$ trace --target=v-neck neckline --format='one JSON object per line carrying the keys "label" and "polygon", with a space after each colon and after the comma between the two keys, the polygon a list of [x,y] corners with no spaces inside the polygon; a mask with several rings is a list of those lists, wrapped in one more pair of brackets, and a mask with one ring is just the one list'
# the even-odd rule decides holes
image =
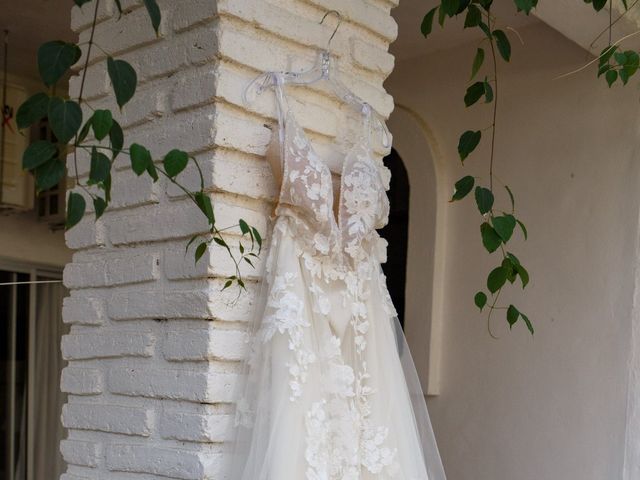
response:
{"label": "v-neck neckline", "polygon": [[[310,153],[315,156],[319,163],[327,172],[330,180],[331,190],[331,195],[330,216],[332,223],[340,234],[342,230],[341,222],[344,203],[344,179],[348,161],[357,149],[366,146],[364,135],[359,135],[358,140],[345,151],[340,153],[343,158],[343,163],[341,169],[339,183],[339,190],[337,196],[335,190],[332,176],[332,172],[327,161],[318,153],[313,144],[291,110],[287,109],[284,119],[285,123],[291,121],[299,132]],[[285,138],[282,140],[286,141],[289,133],[289,128],[285,124],[284,134]],[[334,211],[334,201],[338,201],[338,210]],[[281,189],[280,194],[281,197],[282,190]]]}

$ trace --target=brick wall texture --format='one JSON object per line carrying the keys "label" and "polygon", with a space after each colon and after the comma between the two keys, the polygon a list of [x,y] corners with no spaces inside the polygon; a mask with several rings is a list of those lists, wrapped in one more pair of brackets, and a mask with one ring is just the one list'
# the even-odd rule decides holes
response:
{"label": "brick wall texture", "polygon": [[[113,205],[97,223],[91,214],[67,234],[67,244],[76,251],[63,276],[71,295],[65,299],[63,317],[71,328],[61,345],[68,364],[61,377],[61,388],[70,395],[61,417],[68,434],[60,447],[69,468],[61,480],[223,479],[225,454],[233,411],[232,392],[243,348],[242,328],[251,314],[256,278],[247,270],[249,291],[236,300],[237,291],[220,289],[232,266],[223,251],[213,248],[195,266],[192,254],[185,256],[184,248],[191,234],[207,231],[205,218],[174,188],[161,181],[154,184],[146,177],[135,177],[121,155],[114,177]],[[113,0],[102,0],[98,18],[96,59],[89,67],[85,95],[92,108],[115,107],[104,62],[104,52],[128,60],[139,73],[137,96],[118,114],[128,145],[135,142],[148,146],[157,162],[172,148],[187,150],[201,162],[220,226],[233,225],[242,217],[264,233],[276,189],[265,156],[277,119],[273,95],[266,93],[247,106],[242,102],[242,90],[259,72],[312,66],[318,49],[325,47],[337,20],[331,15],[322,26],[319,21],[329,8],[340,10],[344,20],[330,48],[339,60],[342,81],[386,117],[394,106],[382,83],[393,68],[393,57],[386,51],[398,28],[389,13],[396,0],[161,0],[162,20],[159,37],[154,34],[141,1],[122,0],[125,13],[119,20]],[[327,90],[318,85],[291,89],[292,106],[313,140],[322,147],[341,140],[343,108]],[[94,2],[73,9],[72,28],[87,41]],[[77,96],[80,86],[79,76],[71,80],[71,96]],[[78,175],[87,175],[87,159],[80,156]],[[184,183],[194,182],[194,172],[187,171],[182,176]]]}

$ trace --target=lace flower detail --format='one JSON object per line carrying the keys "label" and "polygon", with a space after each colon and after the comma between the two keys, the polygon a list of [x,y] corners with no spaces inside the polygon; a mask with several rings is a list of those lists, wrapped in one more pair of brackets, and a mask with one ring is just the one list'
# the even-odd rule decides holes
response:
{"label": "lace flower detail", "polygon": [[380,474],[385,467],[391,466],[397,453],[396,449],[392,450],[384,446],[384,444],[388,436],[389,430],[385,427],[373,427],[369,426],[364,429],[361,441],[362,465],[373,474]]}
{"label": "lace flower detail", "polygon": [[290,376],[290,387],[291,393],[290,400],[293,401],[302,395],[302,385],[306,382],[309,365],[315,362],[315,354],[304,346],[304,331],[310,325],[303,315],[304,303],[293,291],[293,286],[297,276],[290,272],[275,277],[267,302],[267,309],[272,312],[263,318],[260,337],[264,343],[270,341],[276,332],[283,334],[287,333],[289,337],[288,347],[294,353],[293,360],[287,364]]}

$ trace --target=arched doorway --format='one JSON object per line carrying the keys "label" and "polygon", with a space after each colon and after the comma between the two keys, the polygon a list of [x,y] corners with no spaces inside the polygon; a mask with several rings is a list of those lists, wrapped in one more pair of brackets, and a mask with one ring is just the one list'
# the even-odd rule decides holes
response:
{"label": "arched doorway", "polygon": [[408,173],[400,156],[395,149],[391,149],[390,154],[384,159],[384,163],[389,169],[391,173],[390,187],[388,194],[390,205],[389,222],[380,232],[381,236],[388,241],[387,260],[383,266],[383,270],[387,278],[387,283],[390,295],[398,314],[399,320],[404,330],[405,320],[405,292],[406,282],[409,229],[409,210],[410,188]]}

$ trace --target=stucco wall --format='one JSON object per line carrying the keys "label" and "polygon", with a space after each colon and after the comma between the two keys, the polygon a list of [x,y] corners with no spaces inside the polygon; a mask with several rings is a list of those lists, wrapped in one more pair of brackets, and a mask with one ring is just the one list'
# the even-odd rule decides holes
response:
{"label": "stucco wall", "polygon": [[[530,241],[515,240],[510,248],[528,265],[533,280],[524,294],[517,288],[510,289],[503,301],[516,303],[535,323],[536,333],[533,339],[521,323],[510,332],[503,314],[496,315],[492,323],[501,340],[490,339],[485,320],[473,305],[473,294],[484,285],[487,273],[497,260],[483,250],[479,235],[480,219],[472,199],[448,206],[443,224],[446,246],[434,248],[436,261],[445,264],[434,279],[434,295],[443,299],[440,317],[430,319],[442,327],[442,334],[432,340],[440,353],[438,371],[440,396],[430,398],[430,410],[449,480],[486,479],[499,480],[622,479],[625,433],[628,373],[638,218],[638,96],[636,87],[608,89],[603,81],[594,80],[594,69],[560,80],[554,78],[587,62],[585,52],[548,27],[539,25],[521,30],[525,48],[514,39],[513,63],[501,66],[501,96],[496,165],[498,177],[509,184],[517,195],[517,211],[530,229]],[[476,44],[469,45],[398,63],[386,86],[397,102],[417,112],[431,133],[431,152],[396,134],[397,148],[411,161],[433,162],[436,187],[451,192],[454,181],[466,174],[487,178],[487,148],[478,149],[461,168],[456,151],[458,135],[467,128],[483,128],[490,124],[490,108],[480,106],[465,111],[462,98]],[[410,119],[398,109],[391,119],[392,131],[410,127]],[[408,286],[408,298],[418,299],[428,284],[414,282]],[[409,338],[422,370],[428,367],[418,350],[425,339]],[[442,194],[428,216],[444,205]],[[412,182],[412,193],[422,187]],[[499,199],[507,209],[506,195]]]}

